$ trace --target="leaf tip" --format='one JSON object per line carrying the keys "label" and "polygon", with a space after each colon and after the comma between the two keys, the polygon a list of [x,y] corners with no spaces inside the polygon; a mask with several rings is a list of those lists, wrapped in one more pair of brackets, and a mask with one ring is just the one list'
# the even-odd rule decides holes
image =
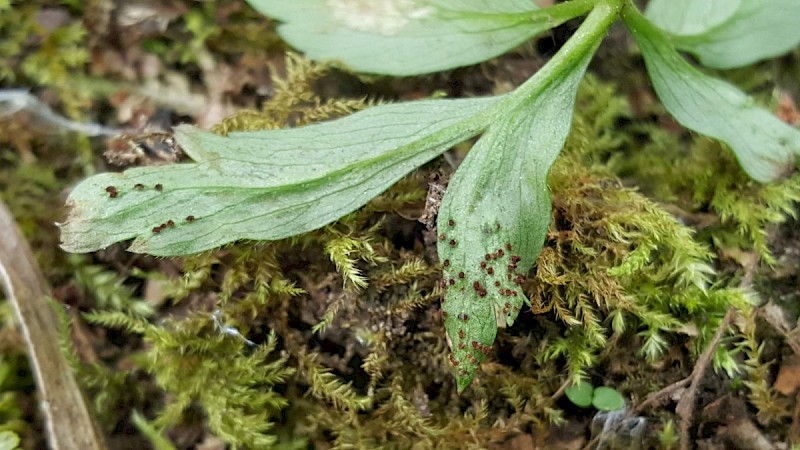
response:
{"label": "leaf tip", "polygon": [[474,369],[463,375],[459,374],[457,377],[457,392],[459,395],[462,394],[465,389],[470,386],[475,376],[475,371]]}

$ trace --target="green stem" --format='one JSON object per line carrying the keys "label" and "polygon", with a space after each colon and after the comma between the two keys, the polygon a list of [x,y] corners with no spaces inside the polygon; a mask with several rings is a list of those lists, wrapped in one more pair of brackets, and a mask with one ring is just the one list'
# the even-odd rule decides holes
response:
{"label": "green stem", "polygon": [[544,21],[545,22],[562,23],[585,14],[594,8],[598,0],[574,0],[563,3],[557,4],[553,6],[536,11],[531,16],[534,22]]}
{"label": "green stem", "polygon": [[627,28],[634,34],[643,34],[651,36],[658,36],[663,39],[667,38],[663,31],[654,25],[641,13],[631,0],[626,0],[621,12],[620,15]]}
{"label": "green stem", "polygon": [[[590,13],[576,32],[549,62],[532,77],[511,93],[508,101],[513,102],[523,101],[537,95],[549,86],[552,81],[567,76],[586,55],[595,51],[606,34],[608,29],[618,16],[625,0],[597,0],[590,2],[586,0],[576,0],[567,4],[579,4],[592,3],[593,7]],[[499,108],[508,108],[507,102],[500,102]]]}
{"label": "green stem", "polygon": [[548,24],[550,28],[555,27],[571,19],[584,15],[593,8],[597,0],[574,0],[563,3],[560,3],[550,7],[522,12],[500,13],[468,12],[457,10],[449,10],[442,8],[442,11],[449,12],[460,18],[486,19],[488,17],[505,19],[511,22],[515,25],[527,23],[544,23]]}

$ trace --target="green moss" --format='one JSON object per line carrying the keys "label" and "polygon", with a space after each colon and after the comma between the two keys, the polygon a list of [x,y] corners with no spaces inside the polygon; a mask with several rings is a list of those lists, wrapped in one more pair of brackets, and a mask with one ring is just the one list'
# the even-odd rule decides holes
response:
{"label": "green moss", "polygon": [[[202,410],[211,431],[230,444],[254,447],[302,445],[306,442],[332,441],[332,448],[469,448],[503,444],[518,431],[542,433],[565,420],[557,405],[559,385],[582,378],[612,378],[608,366],[628,355],[626,367],[612,374],[615,388],[640,397],[689,373],[668,373],[670,381],[653,379],[653,368],[677,359],[687,368],[713,335],[729,307],[748,315],[753,298],[717,271],[714,258],[726,236],[735,236],[740,249],[755,249],[768,257],[764,227],[784,219],[796,194],[795,180],[767,187],[746,183],[722,148],[702,150],[703,140],[692,140],[692,151],[684,150],[679,139],[646,125],[619,126],[628,117],[627,105],[611,87],[589,78],[582,89],[571,138],[548,178],[553,196],[553,217],[546,245],[524,285],[532,310],[523,312],[515,326],[502,330],[487,362],[482,365],[473,386],[458,397],[448,357],[448,348],[438,310],[440,269],[433,251],[435,235],[425,231],[414,220],[424,208],[427,172],[440,169],[425,166],[361,209],[320,230],[277,242],[243,242],[175,262],[184,272],[180,279],[150,273],[141,277],[158,277],[171,300],[160,313],[168,318],[152,323],[124,312],[102,311],[86,316],[94,325],[124,329],[141,339],[133,354],[134,368],[120,377],[100,365],[82,372],[95,386],[119,393],[112,399],[139,407],[142,400],[119,395],[120,380],[148,376],[161,394],[158,411],[145,411],[159,431],[182,424],[193,409]],[[328,70],[293,56],[288,59],[286,78],[275,79],[276,95],[258,109],[237,114],[216,127],[222,133],[308,123],[345,114],[366,106],[366,102],[337,99],[324,103],[311,88]],[[735,351],[742,351],[758,361],[752,337],[745,348],[719,347],[714,367],[736,374]],[[697,235],[686,219],[706,207],[717,222]],[[642,192],[624,186],[627,181],[646,180]]]}
{"label": "green moss", "polygon": [[314,84],[324,77],[330,70],[329,66],[312,62],[290,52],[285,59],[285,75],[281,76],[275,67],[271,66],[273,86],[276,92],[257,110],[244,110],[226,118],[214,127],[213,131],[224,135],[230,132],[275,129],[291,125],[297,126],[343,116],[365,108],[373,104],[363,99],[351,99],[337,98],[324,100],[314,92]]}
{"label": "green moss", "polygon": [[34,2],[13,1],[0,10],[0,81],[5,80],[19,86],[52,88],[62,104],[65,115],[74,118],[79,118],[90,97],[72,85],[71,80],[89,61],[89,53],[86,29],[79,20],[73,20],[52,30],[45,29],[37,23],[36,16],[42,6]]}

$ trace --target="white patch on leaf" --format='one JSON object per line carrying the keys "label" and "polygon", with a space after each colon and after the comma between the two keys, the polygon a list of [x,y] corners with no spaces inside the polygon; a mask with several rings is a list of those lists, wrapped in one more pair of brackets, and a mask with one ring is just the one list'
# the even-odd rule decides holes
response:
{"label": "white patch on leaf", "polygon": [[348,28],[353,30],[384,35],[395,35],[406,26],[410,21],[423,19],[433,13],[434,9],[429,6],[417,6],[418,0],[328,0],[328,5],[335,19]]}

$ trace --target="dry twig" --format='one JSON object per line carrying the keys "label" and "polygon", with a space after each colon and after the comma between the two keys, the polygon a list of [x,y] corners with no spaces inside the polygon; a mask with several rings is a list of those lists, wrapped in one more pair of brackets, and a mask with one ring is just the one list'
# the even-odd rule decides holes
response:
{"label": "dry twig", "polygon": [[0,279],[7,297],[12,304],[21,333],[25,341],[40,397],[40,407],[43,413],[48,442],[52,450],[100,450],[105,448],[102,436],[92,418],[85,398],[59,348],[58,322],[46,300],[50,294],[49,287],[35,261],[29,245],[24,239],[5,204],[0,200]]}
{"label": "dry twig", "polygon": [[722,338],[729,328],[735,313],[734,309],[730,308],[726,313],[717,331],[709,344],[699,358],[689,378],[691,382],[685,393],[681,398],[676,407],[676,412],[681,419],[680,428],[680,450],[688,450],[691,448],[690,437],[690,429],[693,415],[695,408],[695,400],[699,384],[703,377],[712,359],[714,353]]}

